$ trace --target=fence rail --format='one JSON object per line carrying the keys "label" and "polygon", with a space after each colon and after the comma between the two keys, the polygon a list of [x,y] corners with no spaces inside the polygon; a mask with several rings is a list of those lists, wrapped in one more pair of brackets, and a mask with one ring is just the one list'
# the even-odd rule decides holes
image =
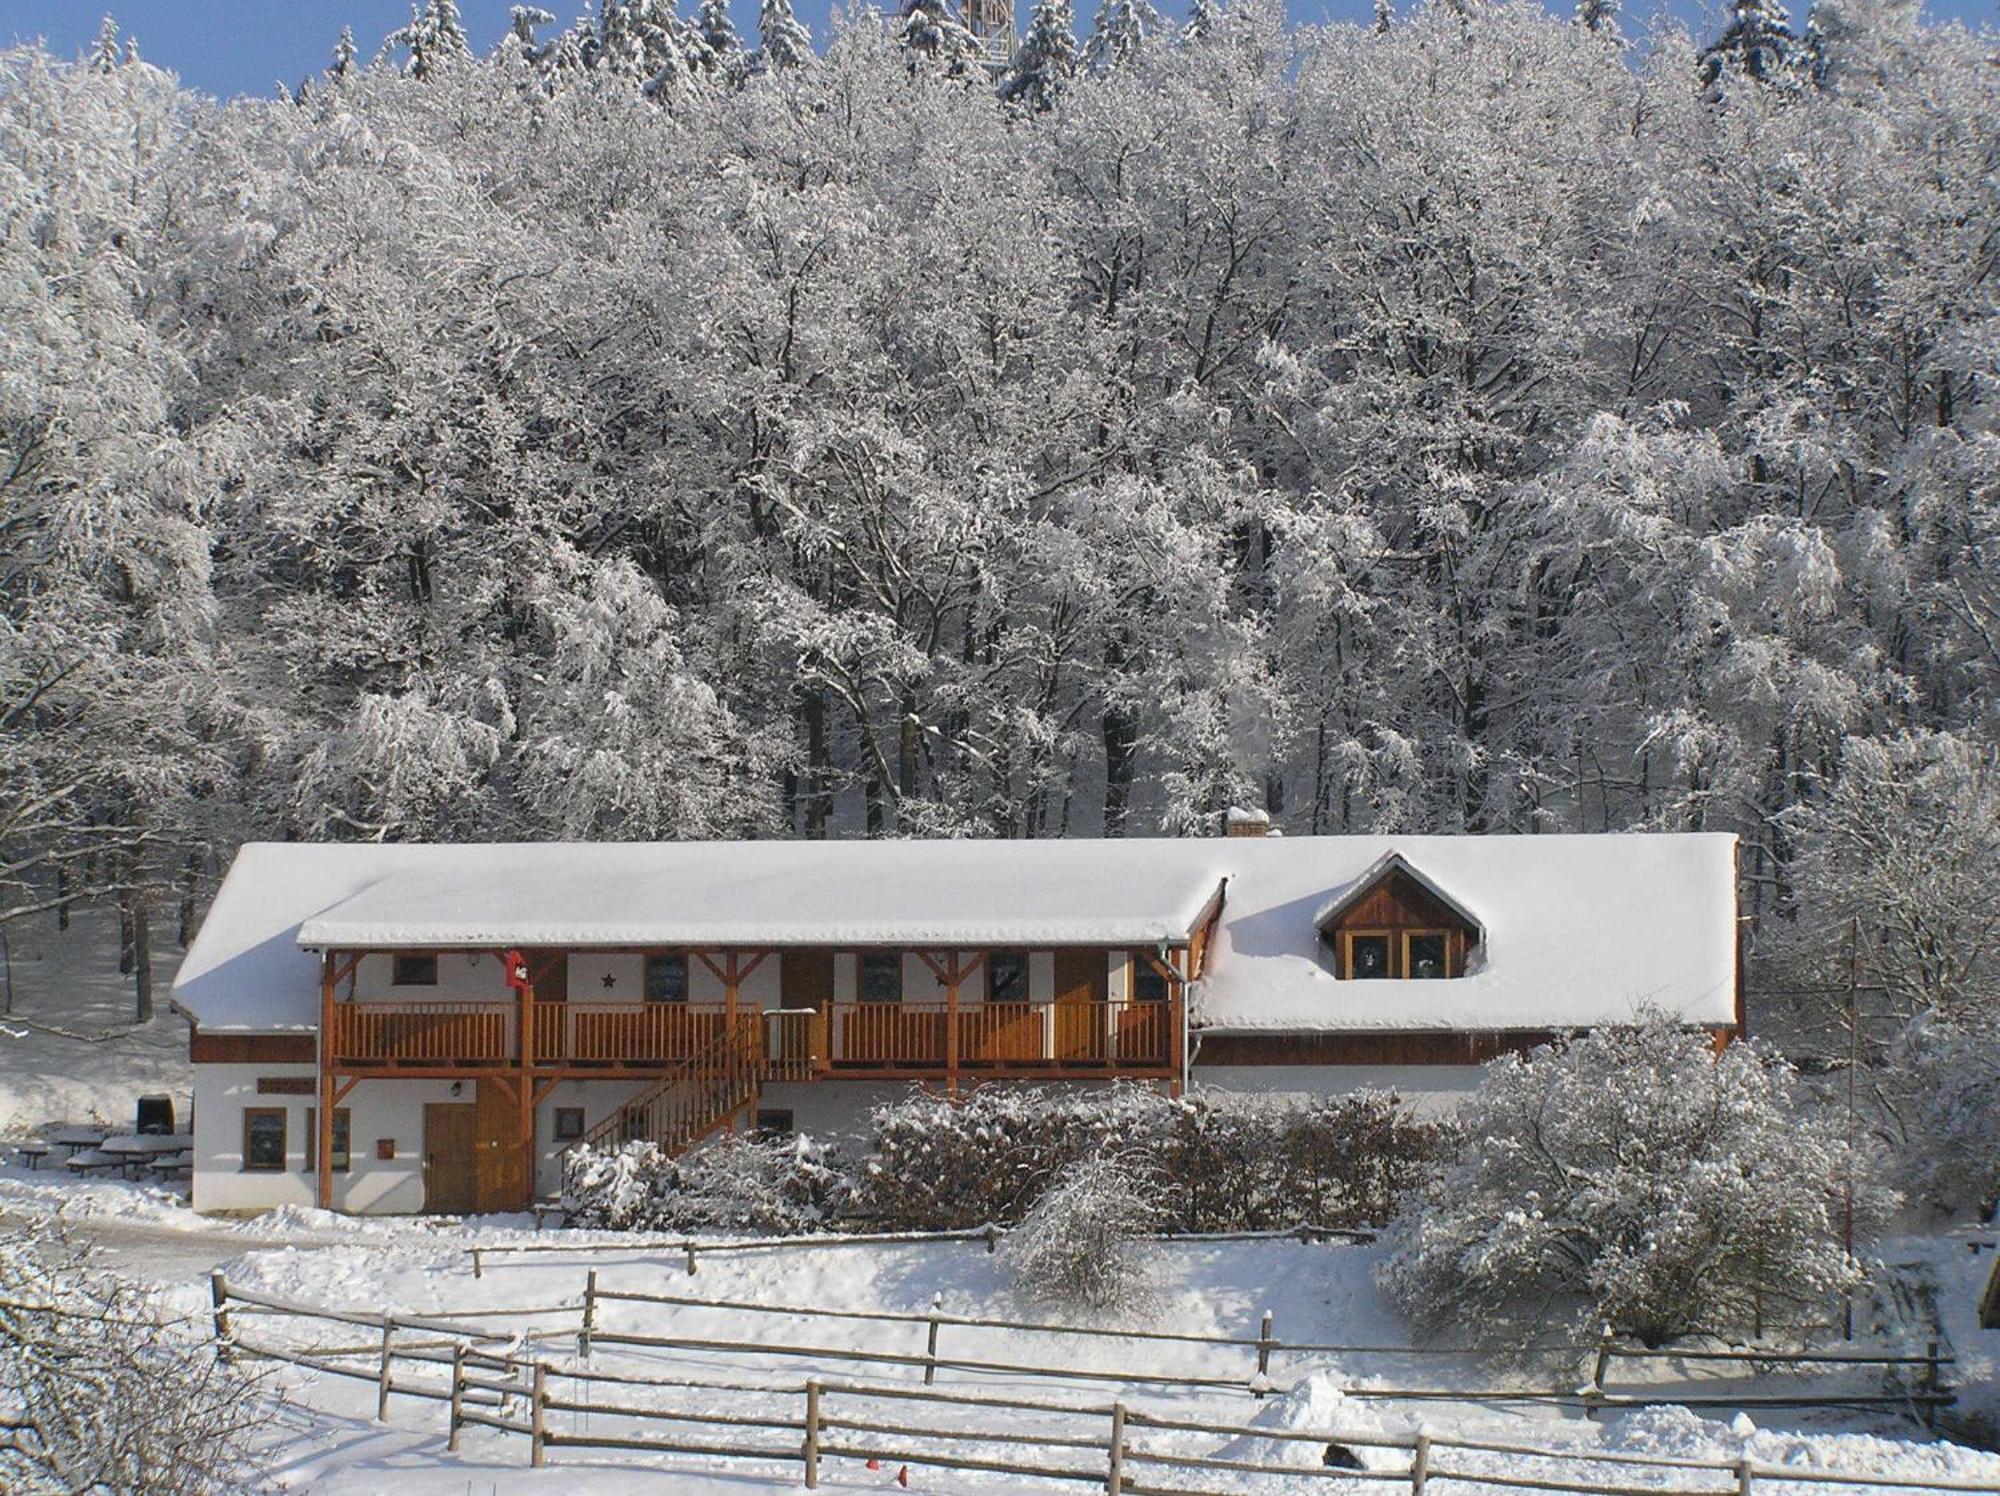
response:
{"label": "fence rail", "polygon": [[[1208,1490],[1158,1482],[1210,1475],[1240,1478],[1264,1473],[1409,1486],[1413,1496],[1442,1480],[1588,1496],[1753,1496],[1760,1485],[1836,1484],[1862,1490],[1915,1490],[2000,1496],[2000,1484],[1717,1459],[1546,1447],[1517,1442],[1325,1429],[1284,1429],[1226,1420],[1165,1416],[1125,1402],[1080,1403],[821,1378],[768,1386],[615,1373],[479,1348],[492,1333],[466,1323],[466,1313],[408,1316],[306,1305],[232,1288],[219,1273],[212,1281],[219,1346],[225,1355],[266,1358],[377,1387],[377,1418],[386,1419],[397,1395],[448,1407],[448,1449],[457,1451],[467,1427],[525,1440],[528,1463],[541,1467],[552,1449],[600,1450],[796,1467],[808,1488],[819,1487],[827,1461],[871,1459],[946,1471],[1013,1474],[1137,1495],[1212,1496]],[[310,1349],[246,1341],[228,1317],[232,1304],[273,1317],[377,1329],[376,1344]],[[1242,1440],[1258,1440],[1264,1452],[1292,1444],[1377,1452],[1378,1462],[1362,1469],[1320,1463],[1299,1465],[1228,1452]],[[757,1393],[797,1404],[797,1410],[732,1405],[729,1412],[645,1402],[645,1394]],[[1578,1466],[1618,1473],[1649,1471],[1713,1477],[1716,1483],[1669,1487],[1576,1478]],[[1563,1463],[1549,1471],[1480,1469],[1440,1461],[1441,1454]],[[1034,1428],[979,1428],[966,1423],[976,1412],[1036,1415]],[[442,1355],[436,1341],[396,1340],[413,1329],[433,1335],[449,1324],[462,1332]],[[1174,1435],[1223,1442],[1212,1449],[1166,1447]],[[551,1427],[551,1415],[570,1418],[576,1427]]]}

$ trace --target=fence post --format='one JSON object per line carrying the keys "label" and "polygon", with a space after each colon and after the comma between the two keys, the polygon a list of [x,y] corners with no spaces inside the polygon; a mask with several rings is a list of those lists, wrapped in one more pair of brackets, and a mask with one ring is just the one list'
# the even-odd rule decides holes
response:
{"label": "fence post", "polygon": [[1123,1491],[1123,1463],[1125,1438],[1126,1408],[1123,1401],[1113,1403],[1106,1486],[1105,1490],[1113,1496]]}
{"label": "fence post", "polygon": [[537,1361],[534,1366],[531,1393],[531,1465],[537,1469],[544,1465],[544,1444],[546,1433],[546,1364]]}
{"label": "fence post", "polygon": [[454,1453],[458,1451],[460,1442],[465,1386],[465,1341],[454,1341],[452,1353],[451,1390],[449,1408],[448,1451]]}
{"label": "fence post", "polygon": [[482,1249],[475,1246],[470,1249],[473,1265],[473,1274],[476,1280],[483,1277],[483,1256]]}
{"label": "fence post", "polygon": [[229,1359],[228,1339],[229,1335],[229,1319],[227,1307],[227,1291],[225,1274],[218,1270],[211,1273],[211,1291],[213,1331],[218,1346],[218,1359],[225,1361]]}
{"label": "fence post", "polygon": [[1256,1397],[1262,1400],[1266,1395],[1271,1351],[1275,1343],[1273,1339],[1273,1312],[1267,1309],[1261,1319],[1257,1351],[1256,1378],[1252,1389]]}
{"label": "fence post", "polygon": [[1923,1398],[1921,1415],[1927,1429],[1935,1430],[1936,1425],[1939,1395],[1941,1391],[1941,1380],[1939,1358],[1939,1342],[1931,1339],[1926,1346],[1926,1364],[1922,1386]]}
{"label": "fence post", "polygon": [[926,1360],[923,1381],[926,1386],[934,1385],[937,1363],[942,1295],[940,1291],[935,1293],[930,1307],[926,1349]]}
{"label": "fence post", "polygon": [[1736,1466],[1737,1486],[1738,1496],[1751,1496],[1754,1480],[1754,1462],[1746,1456],[1739,1459]]}
{"label": "fence post", "polygon": [[382,1335],[378,1371],[378,1391],[376,1421],[386,1423],[391,1386],[392,1340],[395,1322],[392,1316],[385,1315],[382,1324]]}
{"label": "fence post", "polygon": [[993,1255],[996,1251],[998,1242],[1002,1233],[997,1223],[989,1221],[984,1228],[983,1235],[988,1255]]}
{"label": "fence post", "polygon": [[690,1238],[685,1242],[685,1263],[688,1276],[694,1276],[697,1272],[697,1249],[695,1241]]}
{"label": "fence post", "polygon": [[806,1384],[805,1428],[802,1455],[804,1466],[804,1486],[815,1489],[818,1485],[821,1386],[817,1379],[809,1379]]}
{"label": "fence post", "polygon": [[1420,1430],[1415,1436],[1411,1474],[1412,1496],[1423,1496],[1429,1475],[1430,1448],[1431,1440],[1427,1431]]}
{"label": "fence post", "polygon": [[578,1339],[578,1359],[588,1362],[590,1356],[597,1297],[597,1270],[590,1269],[587,1276],[582,1319]]}
{"label": "fence post", "polygon": [[1606,1321],[1602,1326],[1590,1383],[1584,1392],[1585,1404],[1584,1416],[1588,1420],[1594,1420],[1604,1400],[1604,1385],[1610,1361],[1614,1351],[1614,1339],[1611,1325]]}

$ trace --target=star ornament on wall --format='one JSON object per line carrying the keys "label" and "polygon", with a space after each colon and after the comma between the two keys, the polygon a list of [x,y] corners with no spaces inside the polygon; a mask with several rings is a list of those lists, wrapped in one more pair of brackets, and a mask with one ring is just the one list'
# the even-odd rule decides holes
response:
{"label": "star ornament on wall", "polygon": [[601,979],[604,990],[611,990],[615,988],[616,982],[616,975],[609,973],[605,973]]}

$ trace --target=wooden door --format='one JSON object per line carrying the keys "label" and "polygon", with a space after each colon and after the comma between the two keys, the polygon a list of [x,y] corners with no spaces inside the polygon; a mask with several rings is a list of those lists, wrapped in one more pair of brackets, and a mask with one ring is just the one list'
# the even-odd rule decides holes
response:
{"label": "wooden door", "polygon": [[1098,1060],[1105,1057],[1104,1004],[1108,997],[1108,952],[1099,948],[1066,948],[1054,952],[1054,1059],[1075,1061]]}
{"label": "wooden door", "polygon": [[[484,1077],[477,1082],[475,1168],[475,1209],[482,1213],[528,1209],[531,1202],[529,1147],[521,1139],[521,1121],[518,1097],[512,1087]],[[524,1079],[513,1084],[528,1084]]]}
{"label": "wooden door", "polygon": [[788,1019],[781,1021],[780,1044],[784,1060],[805,1061],[814,1058],[824,1061],[828,1054],[828,1016],[834,997],[834,952],[830,949],[799,949],[780,952],[780,990],[782,1007],[789,1009],[813,1008],[820,1015],[812,1020]]}
{"label": "wooden door", "polygon": [[476,1210],[475,1171],[476,1106],[468,1103],[431,1103],[424,1106],[423,1172],[425,1212],[460,1215]]}

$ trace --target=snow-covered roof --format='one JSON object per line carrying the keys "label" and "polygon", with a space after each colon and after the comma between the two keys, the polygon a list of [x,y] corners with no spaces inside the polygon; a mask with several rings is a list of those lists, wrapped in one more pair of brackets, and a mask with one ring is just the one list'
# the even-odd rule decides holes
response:
{"label": "snow-covered roof", "polygon": [[[241,849],[175,981],[175,1002],[207,1031],[279,1032],[312,1029],[317,1017],[317,949],[687,945],[980,947],[1153,944],[1185,940],[1227,878],[1224,912],[1196,996],[1196,1020],[1218,1030],[1549,1029],[1618,1021],[1651,1004],[1707,1025],[1734,1022],[1734,838],[1718,834],[1500,837],[1337,837],[1007,841],[760,842],[458,845],[248,844]],[[1459,907],[1476,912],[1485,938],[1459,980],[1360,983],[1335,980],[1315,919],[1378,874],[1393,853]]]}

